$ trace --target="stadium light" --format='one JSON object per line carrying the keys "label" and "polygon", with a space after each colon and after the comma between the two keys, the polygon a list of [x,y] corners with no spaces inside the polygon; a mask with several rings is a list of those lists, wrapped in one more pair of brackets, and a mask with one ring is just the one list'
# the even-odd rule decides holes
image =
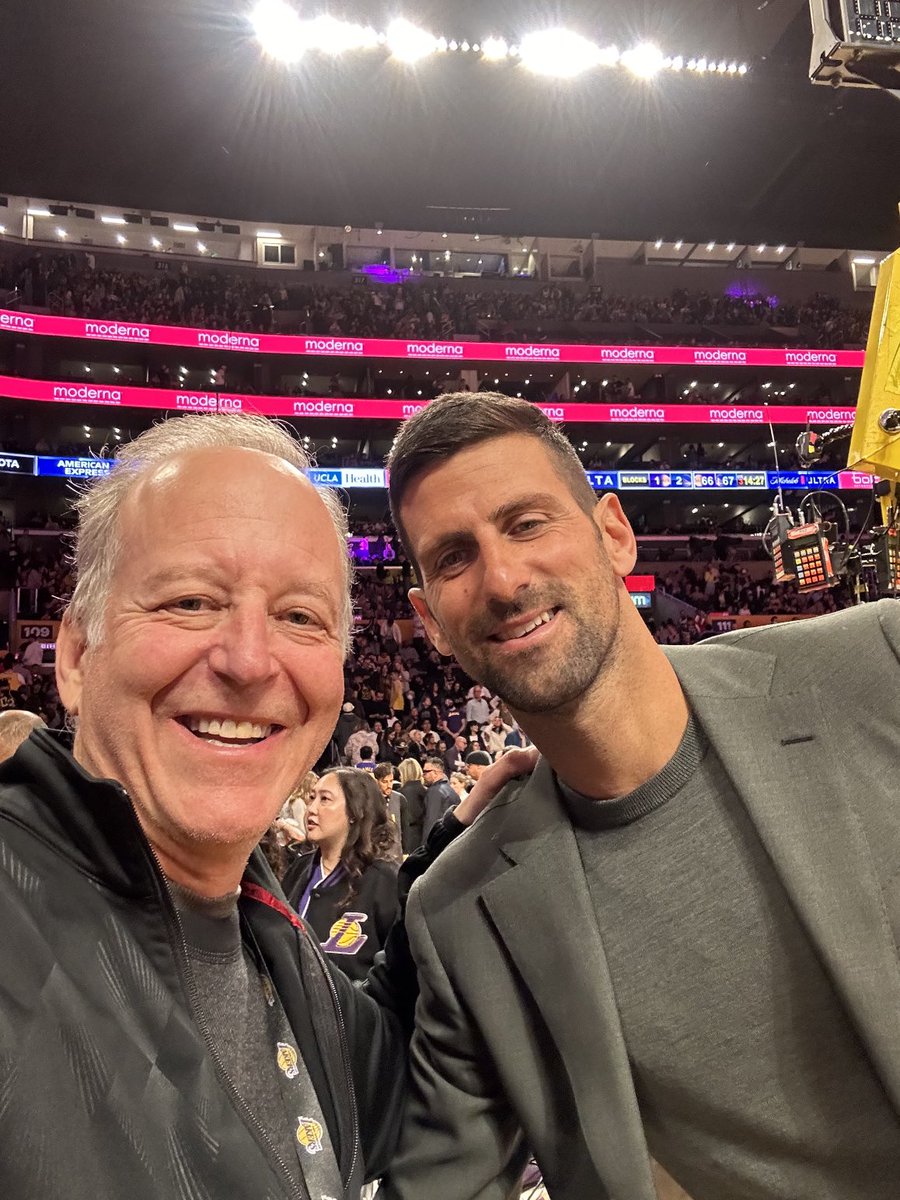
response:
{"label": "stadium light", "polygon": [[499,61],[507,58],[509,54],[509,45],[504,38],[491,36],[485,39],[482,43],[482,56],[489,61]]}
{"label": "stadium light", "polygon": [[296,62],[303,54],[306,48],[303,32],[302,23],[296,10],[282,0],[261,0],[249,17],[257,39],[265,52],[273,58],[284,63]]}
{"label": "stadium light", "polygon": [[729,242],[726,248],[728,253],[733,253],[736,247],[734,242]]}
{"label": "stadium light", "polygon": [[646,42],[638,45],[632,49],[624,52],[621,57],[622,64],[636,77],[644,79],[652,79],[664,68],[664,57],[660,49],[652,43]]}
{"label": "stadium light", "polygon": [[680,252],[682,249],[684,244],[682,239],[679,239],[674,245],[676,252]]}
{"label": "stadium light", "polygon": [[279,239],[283,236],[280,231],[268,230],[257,230],[256,236],[259,238],[272,238]]}
{"label": "stadium light", "polygon": [[61,239],[65,239],[68,236],[65,230],[58,226],[55,231],[57,236]]}
{"label": "stadium light", "polygon": [[109,225],[117,225],[121,226],[126,224],[124,216],[106,214],[102,214],[100,219],[102,223]]}
{"label": "stadium light", "polygon": [[49,209],[43,208],[26,208],[27,215],[34,217],[50,217],[51,215]]}
{"label": "stadium light", "polygon": [[333,55],[364,49],[372,49],[379,44],[378,35],[372,27],[339,20],[326,13],[309,21],[301,24],[301,35],[309,47]]}
{"label": "stadium light", "polygon": [[386,43],[393,57],[408,64],[413,64],[437,51],[437,40],[434,35],[414,25],[405,19],[399,18],[392,22],[387,31]]}
{"label": "stadium light", "polygon": [[767,244],[760,244],[757,248],[757,253],[762,254],[766,252],[767,248]]}
{"label": "stadium light", "polygon": [[159,249],[162,244],[160,240],[154,236],[151,239],[151,246],[155,249]]}
{"label": "stadium light", "polygon": [[560,28],[532,33],[523,38],[520,47],[520,59],[527,69],[537,74],[560,78],[572,78],[601,63],[602,53],[599,46],[573,31]]}
{"label": "stadium light", "polygon": [[207,252],[207,247],[202,241],[198,241],[196,245],[197,250],[202,254]]}
{"label": "stadium light", "polygon": [[175,222],[172,227],[174,231],[183,232],[195,233],[199,232],[198,225],[191,223],[181,223]]}
{"label": "stadium light", "polygon": [[712,252],[715,248],[715,242],[709,242],[706,247],[707,252]]}
{"label": "stadium light", "polygon": [[127,242],[127,238],[121,234],[117,234],[116,237],[117,243],[120,245],[125,245]]}
{"label": "stadium light", "polygon": [[6,234],[6,228],[4,225],[0,225],[0,235],[2,235]]}
{"label": "stadium light", "polygon": [[786,251],[786,247],[783,243],[777,247],[777,253],[782,256]]}
{"label": "stadium light", "polygon": [[654,244],[656,250],[661,250],[663,243],[662,239],[657,239]]}
{"label": "stadium light", "polygon": [[876,260],[874,257],[866,256],[856,256],[851,260],[855,265],[866,266],[872,266],[876,264]]}

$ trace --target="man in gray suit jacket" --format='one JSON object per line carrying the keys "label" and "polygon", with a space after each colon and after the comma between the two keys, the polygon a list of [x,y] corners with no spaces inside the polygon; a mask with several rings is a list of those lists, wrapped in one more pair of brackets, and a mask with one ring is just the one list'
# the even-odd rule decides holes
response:
{"label": "man in gray suit jacket", "polygon": [[423,587],[411,595],[434,643],[497,693],[545,756],[530,780],[510,786],[413,890],[406,919],[422,985],[412,1052],[412,1092],[399,1152],[384,1192],[392,1200],[503,1200],[515,1194],[528,1147],[538,1158],[553,1200],[654,1200],[653,1158],[698,1200],[896,1200],[900,1187],[900,845],[896,777],[900,751],[900,606],[892,600],[815,620],[742,632],[666,653],[656,645],[623,587],[636,555],[635,539],[615,495],[595,499],[572,448],[536,408],[502,396],[439,399],[402,429],[391,462],[392,510]]}

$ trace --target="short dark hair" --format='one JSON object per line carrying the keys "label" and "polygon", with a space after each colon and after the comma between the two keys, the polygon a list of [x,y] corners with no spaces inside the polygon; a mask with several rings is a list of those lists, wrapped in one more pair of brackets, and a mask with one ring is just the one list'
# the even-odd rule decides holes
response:
{"label": "short dark hair", "polygon": [[393,764],[386,762],[377,764],[374,770],[374,777],[377,781],[388,777],[389,776],[393,777],[394,769]]}
{"label": "short dark hair", "polygon": [[425,470],[452,457],[463,450],[492,439],[513,434],[521,434],[535,438],[544,446],[560,476],[581,508],[588,514],[593,512],[597,499],[574,448],[561,431],[539,408],[527,401],[492,392],[476,393],[463,392],[448,394],[433,401],[402,425],[388,459],[390,507],[393,521],[409,557],[418,567],[399,513],[404,495],[413,480]]}
{"label": "short dark hair", "polygon": [[374,750],[370,745],[364,744],[360,747],[359,754],[360,761],[366,761],[374,757]]}
{"label": "short dark hair", "polygon": [[426,758],[423,766],[431,766],[443,774],[446,774],[446,769],[445,764],[441,758],[432,756]]}

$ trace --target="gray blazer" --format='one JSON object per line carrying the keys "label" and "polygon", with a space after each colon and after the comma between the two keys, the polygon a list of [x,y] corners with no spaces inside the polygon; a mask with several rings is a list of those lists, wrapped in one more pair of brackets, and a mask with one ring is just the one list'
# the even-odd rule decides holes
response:
{"label": "gray blazer", "polygon": [[[412,1051],[412,1086],[400,1148],[382,1195],[395,1200],[502,1200],[516,1194],[527,1146],[539,1159],[552,1200],[656,1200],[651,1167],[611,982],[572,828],[562,809],[550,768],[542,762],[528,781],[509,786],[478,823],[451,846],[411,892],[406,921],[422,984]],[[900,1117],[900,876],[879,879],[868,847],[877,838],[887,840],[900,864],[900,822],[897,818],[897,773],[900,757],[900,603],[890,600],[821,618],[726,635],[694,647],[672,648],[668,654],[697,718],[722,759]]]}

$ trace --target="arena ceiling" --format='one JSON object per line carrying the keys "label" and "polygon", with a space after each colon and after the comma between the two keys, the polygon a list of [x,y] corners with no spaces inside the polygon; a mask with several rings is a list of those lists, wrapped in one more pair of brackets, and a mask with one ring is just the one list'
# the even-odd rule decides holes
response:
{"label": "arena ceiling", "polygon": [[444,55],[408,69],[375,52],[333,60],[309,58],[290,70],[263,60],[235,0],[106,0],[5,0],[0,40],[0,189],[11,193],[260,221],[471,230],[473,215],[485,232],[784,243],[883,249],[900,243],[900,104],[888,95],[814,88],[807,80],[810,34],[806,0],[425,0],[385,3],[297,0],[309,16],[322,11],[382,27],[399,12],[448,37],[482,38],[491,31],[512,37],[557,23],[620,45],[651,36],[667,53],[745,59],[753,69],[745,78],[665,75],[648,86],[610,69],[569,81],[537,79],[518,67]]}

